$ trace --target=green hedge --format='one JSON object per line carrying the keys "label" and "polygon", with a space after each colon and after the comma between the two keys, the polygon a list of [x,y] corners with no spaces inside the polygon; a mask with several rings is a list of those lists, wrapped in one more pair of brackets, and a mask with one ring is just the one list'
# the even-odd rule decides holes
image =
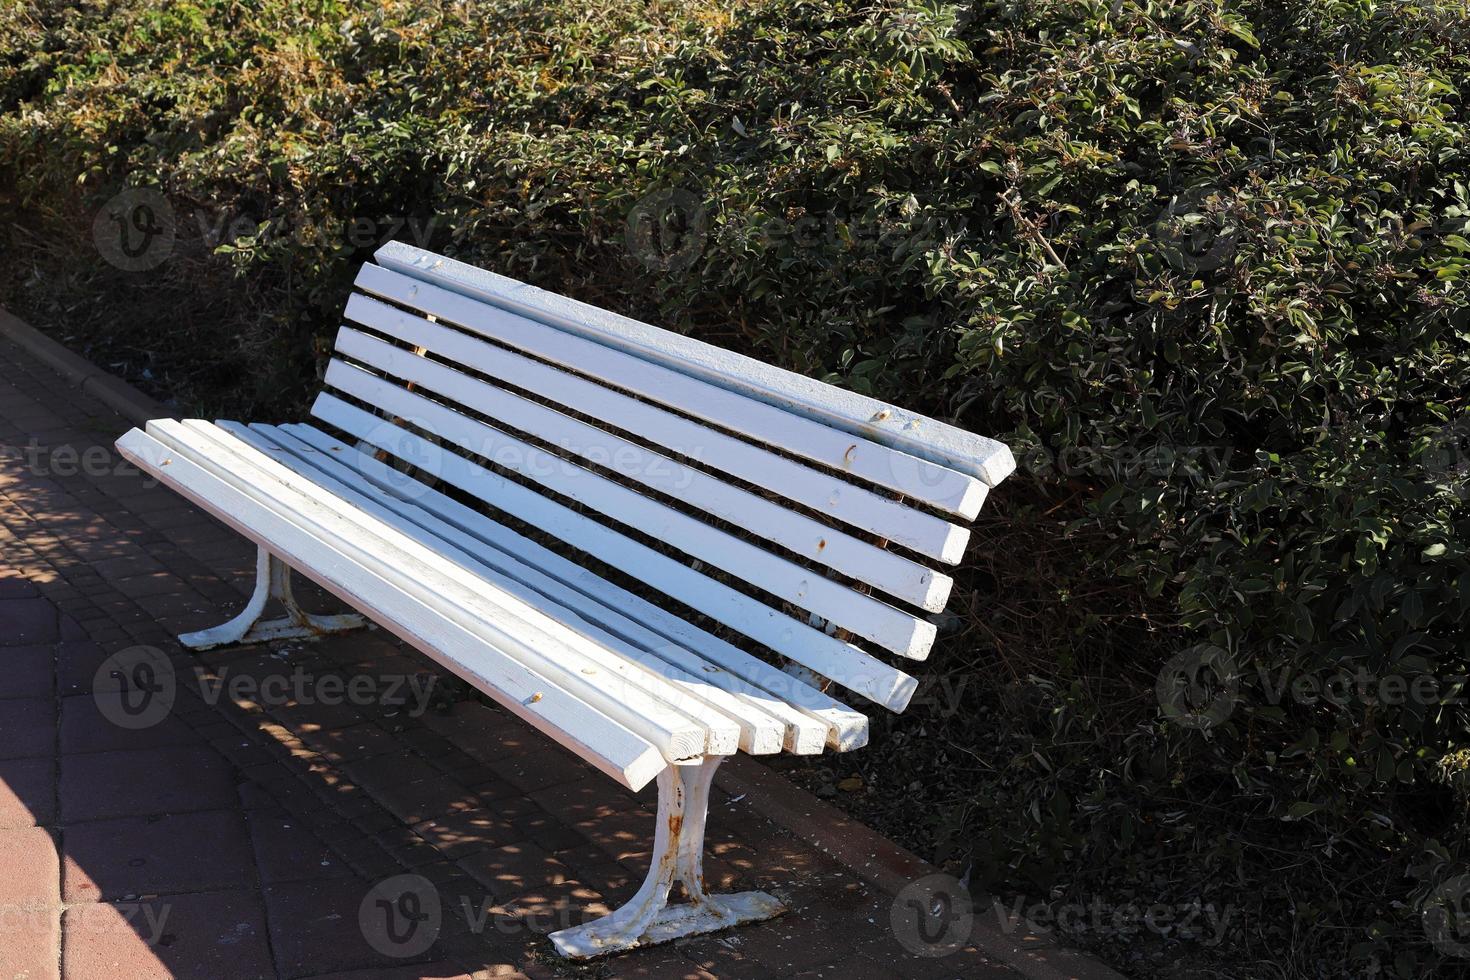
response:
{"label": "green hedge", "polygon": [[[960,868],[1010,901],[1205,904],[1235,912],[1218,946],[1171,933],[1138,946],[1123,928],[1077,931],[1132,971],[1220,958],[1238,975],[1452,974],[1467,961],[1432,943],[1422,917],[1466,871],[1466,720],[1455,677],[1469,673],[1467,523],[1470,213],[1470,10],[1465,2],[981,0],[973,5],[767,0],[745,4],[546,0],[499,3],[8,3],[0,14],[0,160],[12,202],[55,247],[48,270],[97,265],[86,230],[100,202],[125,183],[159,186],[179,214],[178,261],[130,278],[101,271],[82,285],[9,281],[0,300],[45,315],[48,291],[92,304],[98,348],[153,347],[151,366],[204,408],[292,414],[308,393],[353,269],[389,231],[506,273],[710,338],[1009,440],[1023,469],[995,495],[933,670],[963,681],[887,727],[870,751],[801,778],[861,771],[869,786],[846,803]],[[165,315],[101,316],[120,295],[188,297],[228,267],[249,318],[220,303],[181,327]],[[1191,724],[1209,689],[1190,691],[1180,717],[1166,681],[1202,649],[1236,694],[1216,724]],[[196,219],[251,218],[214,254]],[[1345,697],[1313,698],[1308,684],[1357,677]]]}

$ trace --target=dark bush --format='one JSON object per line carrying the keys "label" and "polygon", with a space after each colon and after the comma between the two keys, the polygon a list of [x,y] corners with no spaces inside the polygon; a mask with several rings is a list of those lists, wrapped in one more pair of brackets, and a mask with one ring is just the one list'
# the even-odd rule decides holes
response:
{"label": "dark bush", "polygon": [[[1464,1],[984,0],[971,5],[765,0],[732,9],[713,2],[176,3],[130,1],[0,7],[0,194],[22,219],[9,231],[0,300],[206,412],[298,414],[355,268],[381,237],[401,237],[1004,437],[1024,461],[982,520],[929,697],[863,754],[793,771],[814,784],[859,772],[867,788],[839,794],[845,804],[996,892],[1006,903],[1213,906],[1225,925],[1136,936],[1112,924],[1070,930],[1132,971],[1214,961],[1231,976],[1456,975],[1466,961],[1425,922],[1470,866],[1466,829],[1467,527],[1470,219],[1470,8]],[[129,276],[100,265],[90,232],[98,206],[125,183],[161,188],[179,216],[171,261]],[[1181,671],[1218,685],[1171,688]]]}

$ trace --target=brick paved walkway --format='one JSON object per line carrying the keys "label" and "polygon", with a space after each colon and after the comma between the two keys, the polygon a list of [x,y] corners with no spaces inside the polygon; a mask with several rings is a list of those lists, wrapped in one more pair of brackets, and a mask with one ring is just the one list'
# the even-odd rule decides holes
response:
{"label": "brick paved walkway", "polygon": [[[476,700],[384,632],[362,631],[313,644],[272,645],[185,656],[171,639],[176,633],[216,624],[238,610],[251,584],[254,547],[120,462],[109,448],[126,423],[0,338],[0,979],[199,977],[415,977],[480,976],[941,978],[1018,976],[967,948],[940,958],[913,957],[889,927],[894,899],[718,789],[712,804],[707,871],[717,889],[764,888],[786,898],[795,911],[775,921],[573,968],[555,959],[543,934],[606,912],[633,893],[646,870],[653,827],[653,791],[629,795],[511,716]],[[159,717],[137,687],[174,691],[173,707]],[[307,608],[331,609],[334,603],[298,579]]]}

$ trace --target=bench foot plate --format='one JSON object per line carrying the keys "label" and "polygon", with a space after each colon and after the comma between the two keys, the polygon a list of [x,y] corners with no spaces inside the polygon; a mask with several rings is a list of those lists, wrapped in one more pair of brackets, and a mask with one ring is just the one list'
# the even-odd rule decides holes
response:
{"label": "bench foot plate", "polygon": [[[554,947],[565,958],[581,960],[772,918],[786,912],[785,905],[769,894],[755,891],[717,896],[704,893],[702,858],[710,784],[723,757],[715,756],[697,762],[671,765],[658,775],[658,815],[655,831],[652,866],[641,888],[625,905],[591,923],[550,934]],[[677,879],[689,901],[685,904],[667,905],[669,892]]]}
{"label": "bench foot plate", "polygon": [[[224,645],[247,644],[289,639],[307,639],[358,628],[366,625],[365,617],[355,614],[320,616],[307,613],[296,604],[291,587],[291,568],[262,547],[258,553],[256,589],[245,609],[230,621],[212,628],[180,635],[177,640],[186,648],[201,651]],[[270,599],[278,600],[286,611],[286,617],[273,620],[261,620],[261,615]]]}
{"label": "bench foot plate", "polygon": [[354,614],[327,616],[304,616],[301,621],[290,618],[256,622],[237,627],[236,620],[205,630],[179,635],[178,640],[186,648],[202,651],[225,645],[242,645],[292,639],[309,639],[363,627],[367,623],[361,616]]}
{"label": "bench foot plate", "polygon": [[742,893],[707,897],[704,905],[684,904],[667,906],[660,910],[642,935],[631,938],[612,929],[600,928],[605,919],[583,926],[554,932],[550,937],[558,953],[565,958],[583,960],[632,949],[650,946],[743,924],[774,918],[788,910],[779,900],[764,892],[752,891]]}

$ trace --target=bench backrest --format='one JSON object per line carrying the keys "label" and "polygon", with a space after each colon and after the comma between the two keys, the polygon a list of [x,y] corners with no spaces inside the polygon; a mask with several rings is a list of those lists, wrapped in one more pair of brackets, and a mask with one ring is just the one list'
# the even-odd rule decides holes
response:
{"label": "bench backrest", "polygon": [[1015,468],[1006,446],[934,420],[407,245],[392,242],[361,270],[314,415],[354,438],[419,469],[816,672],[893,710],[903,710],[916,685],[914,679],[867,649],[922,661],[934,641],[935,627],[924,614],[943,609],[953,582],[941,569],[959,562],[968,539],[967,528],[990,488]]}

